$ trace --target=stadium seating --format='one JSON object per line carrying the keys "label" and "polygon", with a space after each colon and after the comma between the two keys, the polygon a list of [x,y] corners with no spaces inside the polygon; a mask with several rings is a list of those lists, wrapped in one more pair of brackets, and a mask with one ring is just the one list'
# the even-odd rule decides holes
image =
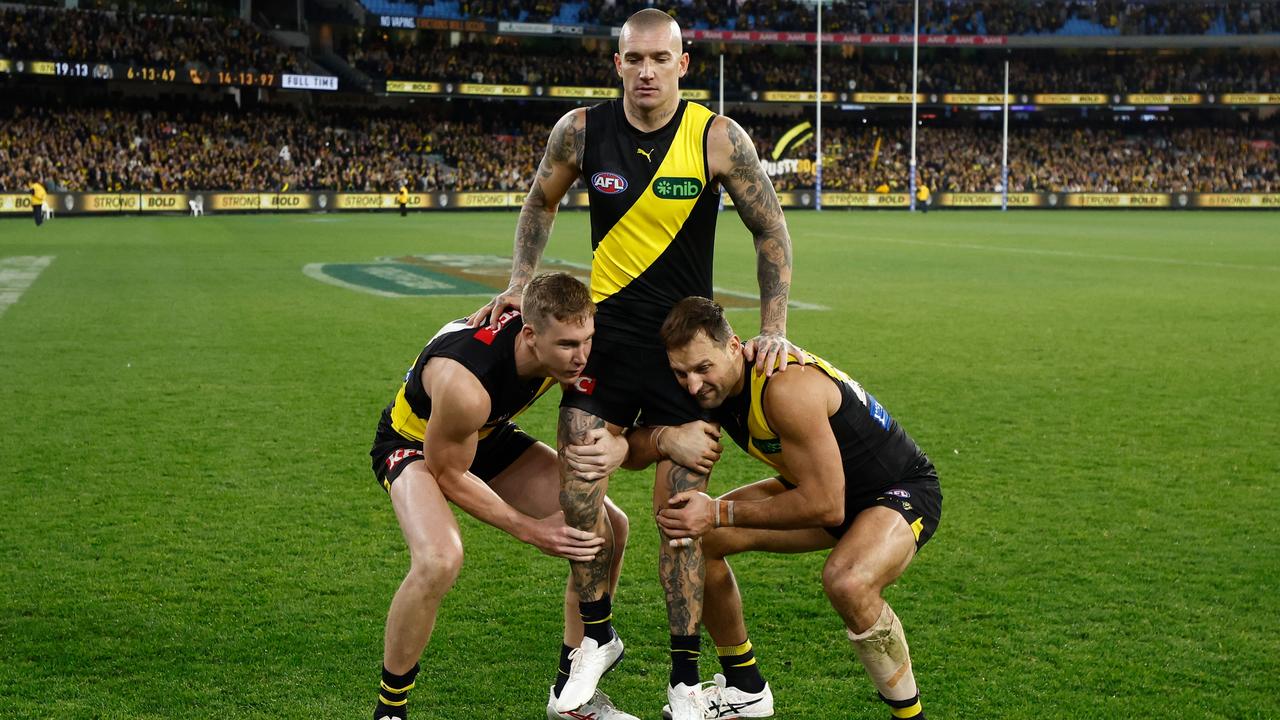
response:
{"label": "stadium seating", "polygon": [[[525,190],[551,126],[569,105],[543,100],[472,100],[382,95],[386,79],[507,85],[617,87],[610,46],[567,37],[530,40],[482,33],[461,34],[348,26],[340,13],[326,16],[335,53],[376,82],[344,88],[355,95],[332,105],[318,95],[259,95],[242,108],[242,93],[187,87],[175,98],[163,84],[65,84],[55,77],[27,75],[9,92],[10,69],[0,75],[0,190],[23,190],[18,168],[34,169],[53,191],[281,190],[388,191],[405,181],[414,191]],[[1119,107],[1124,93],[1277,93],[1280,54],[1272,51],[1206,50],[1095,52],[1076,50],[959,51],[934,47],[921,55],[920,86],[932,105],[919,136],[919,168],[935,191],[991,191],[999,185],[999,134],[991,117],[961,102],[941,110],[935,98],[950,92],[997,93],[1009,57],[1013,93],[1098,93],[1091,107],[1021,112],[1010,132],[1011,189],[1033,191],[1280,192],[1280,124],[1275,113],[1208,107],[1167,112]],[[312,62],[242,20],[27,8],[0,6],[0,59],[153,60],[218,67],[246,65],[285,70]],[[813,157],[812,139],[774,156],[774,141],[812,112],[779,102],[767,110],[751,102],[770,90],[810,90],[815,83],[811,54],[784,47],[731,45],[725,63],[728,112],[748,128],[781,191],[813,187],[812,166],[778,161]],[[890,104],[868,111],[842,98],[824,117],[824,188],[864,192],[882,184],[905,188],[908,168],[905,109]],[[1273,19],[1272,10],[1252,2],[1213,2],[1196,12],[1130,2],[1061,5],[1046,1],[1021,21],[1024,32],[1119,33],[1141,27],[1150,32],[1256,32]],[[369,0],[377,11],[533,20],[604,19],[630,11],[634,3],[466,0],[413,3]],[[851,97],[856,92],[906,93],[911,87],[910,68],[893,48],[859,48],[855,53],[835,49],[823,66],[823,86]],[[780,1],[680,4],[710,26],[750,26],[795,20],[805,9]],[[1009,3],[956,1],[950,15],[929,18],[940,29],[1001,32],[1011,20]],[[903,3],[837,3],[835,15],[867,11],[855,20],[887,28],[900,19]],[[709,45],[695,43],[686,88],[710,90],[719,84]],[[42,104],[37,87],[53,100]]]}
{"label": "stadium seating", "polygon": [[[12,117],[2,117],[0,139],[0,158],[15,157],[19,168],[39,157],[53,158],[44,173],[53,190],[170,191],[187,188],[276,191],[285,186],[315,190],[392,191],[404,180],[415,190],[526,190],[554,120],[554,105],[533,121],[528,110],[488,106],[481,120],[464,106],[452,117],[391,112],[352,115],[271,110],[229,114],[211,110],[174,111],[84,109],[56,114],[38,109],[18,109]],[[1152,124],[1122,130],[1084,126],[1016,128],[1010,138],[1011,189],[1018,191],[1177,192],[1280,192],[1280,128],[1274,123],[1257,127],[1180,127]],[[899,124],[883,127],[843,122],[837,116],[824,126],[824,188],[867,192],[883,182],[900,189],[908,184],[907,131]],[[996,128],[925,126],[919,134],[919,168],[935,190],[970,192],[995,190],[1000,178],[1000,135]],[[775,142],[798,118],[740,113],[736,117],[756,140],[761,157],[770,160]],[[780,191],[813,186],[811,169],[772,173]],[[787,149],[786,158],[813,158],[812,140]],[[0,168],[0,190],[21,189],[20,178]],[[282,141],[291,148],[287,160],[279,157]],[[274,128],[294,128],[284,141]],[[121,162],[118,158],[136,156],[146,162]],[[91,131],[89,143],[78,140]]]}
{"label": "stadium seating", "polygon": [[168,65],[181,70],[197,65],[212,69],[279,73],[303,71],[308,64],[301,55],[279,44],[253,26],[240,20],[178,16],[144,15],[83,10],[55,10],[39,8],[16,8],[0,6],[0,57],[11,59],[128,63],[136,63],[152,67]]}
{"label": "stadium seating", "polygon": [[[1114,35],[1275,33],[1280,26],[1280,7],[1264,0],[1212,0],[1196,3],[1167,0],[1103,0],[1087,3],[1064,0],[1046,0],[1032,4],[1010,0],[953,0],[921,4],[921,32],[936,34],[1099,36]],[[418,3],[393,0],[363,0],[365,7],[373,14],[458,19],[548,21],[561,24],[617,25],[631,13],[653,4],[645,0],[551,2],[547,0],[524,0],[520,2],[460,2],[454,0]],[[697,29],[797,31],[814,29],[816,18],[811,5],[789,0],[683,0],[671,4],[670,11],[685,27]],[[913,27],[912,3],[853,0],[834,4],[824,11],[824,25],[830,32],[909,33]]]}
{"label": "stadium seating", "polygon": [[[1162,55],[1133,53],[1083,55],[1038,51],[1012,55],[1011,91],[1030,93],[1077,92],[1133,93],[1168,92],[1265,92],[1275,88],[1275,78],[1280,78],[1280,53],[1231,54],[1188,51]],[[444,82],[466,82],[481,72],[485,82],[516,84],[550,84],[613,86],[616,82],[611,53],[563,43],[555,52],[516,45],[473,42],[450,47],[434,36],[419,37],[415,46],[373,33],[365,33],[363,41],[345,40],[341,49],[350,64],[375,78],[417,79]],[[812,89],[815,81],[812,58],[782,55],[765,46],[749,52],[731,54],[725,66],[726,93],[735,100],[752,91]],[[926,51],[921,64],[920,90],[927,92],[997,92],[1003,84],[1004,53],[958,56],[951,50]],[[824,64],[823,86],[835,90],[856,89],[869,92],[904,92],[910,89],[910,69],[890,51],[866,51],[850,58],[829,57]],[[682,85],[693,88],[718,88],[718,68],[712,63],[706,46],[693,46],[691,68]]]}

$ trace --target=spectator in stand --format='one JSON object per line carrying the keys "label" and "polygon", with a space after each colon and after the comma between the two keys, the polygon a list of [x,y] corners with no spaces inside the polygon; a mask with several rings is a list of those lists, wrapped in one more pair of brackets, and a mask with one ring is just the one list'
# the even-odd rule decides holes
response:
{"label": "spectator in stand", "polygon": [[[966,92],[998,93],[1003,86],[1004,59],[1009,58],[1012,93],[1179,93],[1274,92],[1280,79],[1280,54],[1274,50],[1246,51],[1185,51],[1170,55],[1136,50],[1127,53],[1019,51],[1011,56],[1004,51],[963,52],[952,49],[928,49],[921,55],[919,88],[926,93]],[[373,77],[448,82],[614,87],[618,84],[610,49],[594,50],[564,40],[551,49],[544,43],[523,43],[509,37],[449,46],[446,34],[423,32],[398,35],[369,31],[359,43],[353,39],[340,48],[350,64]],[[815,84],[812,51],[798,52],[791,46],[730,45],[725,70],[726,93],[732,98],[768,90],[810,90]],[[846,56],[838,47],[823,58],[823,87],[838,92],[911,92],[910,65],[895,49],[863,48]],[[690,70],[681,87],[713,90],[719,86],[718,65],[708,49],[701,53],[694,49]],[[417,44],[407,44],[402,38],[412,38]]]}
{"label": "spectator in stand", "polygon": [[141,63],[152,67],[170,66],[181,70],[197,64],[212,69],[276,73],[305,71],[308,63],[300,55],[261,33],[251,25],[238,19],[204,18],[169,15],[149,15],[81,10],[16,9],[0,7],[0,58],[65,61],[93,63]]}
{"label": "spectator in stand", "polygon": [[[408,112],[328,113],[270,109],[234,112],[226,109],[0,108],[0,191],[27,192],[17,168],[29,168],[51,188],[73,191],[277,190],[286,183],[296,190],[397,191],[401,180],[416,191],[522,191],[536,170],[533,161],[555,118],[537,115],[561,109],[551,102],[530,107],[488,104],[456,107],[452,116]],[[1010,191],[1177,192],[1280,192],[1280,125],[1273,121],[1255,126],[1192,127],[1146,123],[1128,128],[1013,126],[1010,137]],[[909,130],[826,120],[823,131],[823,186],[827,191],[870,192],[878,186],[908,187]],[[998,126],[948,127],[925,125],[918,134],[920,170],[934,192],[996,192],[1000,182],[1001,135]],[[807,165],[776,163],[769,158],[773,143],[804,117],[735,114],[757,146],[778,191],[812,187],[815,178]],[[813,139],[789,149],[785,159],[813,158]],[[281,147],[289,146],[289,160],[282,158]]]}

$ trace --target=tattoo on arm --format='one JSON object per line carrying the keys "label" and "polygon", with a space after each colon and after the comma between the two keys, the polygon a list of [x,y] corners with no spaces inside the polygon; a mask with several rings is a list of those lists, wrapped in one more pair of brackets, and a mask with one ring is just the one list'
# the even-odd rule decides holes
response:
{"label": "tattoo on arm", "polygon": [[580,168],[585,142],[585,121],[581,120],[579,112],[565,117],[554,127],[545,152],[521,211],[516,231],[512,279],[522,285],[531,279],[551,233],[557,207],[549,203],[543,184],[552,177],[555,166],[559,164],[570,164]]}
{"label": "tattoo on arm", "polygon": [[775,332],[779,334],[785,334],[792,262],[790,240],[784,233],[782,240],[775,238],[756,238],[757,262],[757,271],[761,302],[761,332]]}
{"label": "tattoo on arm", "polygon": [[753,143],[736,123],[728,122],[727,133],[732,146],[728,179],[725,184],[746,227],[752,232],[757,253],[757,270],[761,303],[761,331],[784,334],[792,268],[792,254],[790,237],[776,193],[761,165]]}
{"label": "tattoo on arm", "polygon": [[579,112],[564,117],[553,130],[544,161],[545,166],[548,157],[552,163],[567,164],[571,163],[580,169],[585,145],[586,125]]}
{"label": "tattoo on arm", "polygon": [[578,529],[592,532],[605,538],[606,542],[594,559],[587,562],[570,562],[573,580],[581,598],[587,601],[597,600],[609,591],[610,571],[614,549],[613,531],[603,507],[607,481],[583,481],[573,474],[564,459],[565,448],[572,444],[585,444],[589,430],[606,427],[605,421],[584,411],[573,408],[561,408],[557,434],[559,450],[561,487],[560,502],[567,524]]}
{"label": "tattoo on arm", "polygon": [[513,257],[512,283],[523,286],[531,280],[536,269],[541,255],[547,243],[554,220],[554,214],[546,209],[546,198],[539,179],[535,179],[523,205],[518,220]]}
{"label": "tattoo on arm", "polygon": [[[687,547],[673,548],[663,539],[660,556],[660,575],[666,598],[670,630],[672,634],[696,634],[701,620],[703,605],[703,591],[705,579],[705,565],[700,540]],[[707,483],[707,477],[682,466],[665,461],[671,467],[668,476],[668,488],[671,495],[690,490],[704,490]]]}

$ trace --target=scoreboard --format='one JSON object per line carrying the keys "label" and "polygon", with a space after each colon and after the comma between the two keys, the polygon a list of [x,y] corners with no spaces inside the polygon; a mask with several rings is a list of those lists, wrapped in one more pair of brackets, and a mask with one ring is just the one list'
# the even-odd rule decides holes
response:
{"label": "scoreboard", "polygon": [[19,60],[0,58],[0,73],[109,81],[122,81],[175,84],[275,88],[317,91],[337,91],[338,77],[285,73],[268,73],[245,70],[225,69],[204,69],[191,66],[179,67],[172,65],[136,63],[94,63],[36,60]]}

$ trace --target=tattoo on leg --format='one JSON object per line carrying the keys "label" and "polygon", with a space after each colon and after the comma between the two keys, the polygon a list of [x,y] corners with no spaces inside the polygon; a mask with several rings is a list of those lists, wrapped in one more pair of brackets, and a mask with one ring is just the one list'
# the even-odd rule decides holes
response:
{"label": "tattoo on leg", "polygon": [[561,480],[560,503],[567,524],[578,529],[593,532],[607,541],[592,561],[570,563],[575,586],[582,600],[587,601],[597,600],[608,592],[614,548],[612,528],[603,505],[607,484],[606,480],[590,481],[582,480],[569,469],[564,457],[564,450],[568,445],[584,443],[589,430],[605,427],[604,420],[578,409],[562,407],[557,431],[560,462],[560,476]]}
{"label": "tattoo on leg", "polygon": [[[665,592],[671,634],[697,634],[702,614],[705,568],[700,539],[688,547],[671,548],[667,537],[659,532],[662,540],[660,551],[660,576]],[[668,461],[663,464],[670,468],[667,474],[668,497],[684,491],[705,489],[708,477]]]}

